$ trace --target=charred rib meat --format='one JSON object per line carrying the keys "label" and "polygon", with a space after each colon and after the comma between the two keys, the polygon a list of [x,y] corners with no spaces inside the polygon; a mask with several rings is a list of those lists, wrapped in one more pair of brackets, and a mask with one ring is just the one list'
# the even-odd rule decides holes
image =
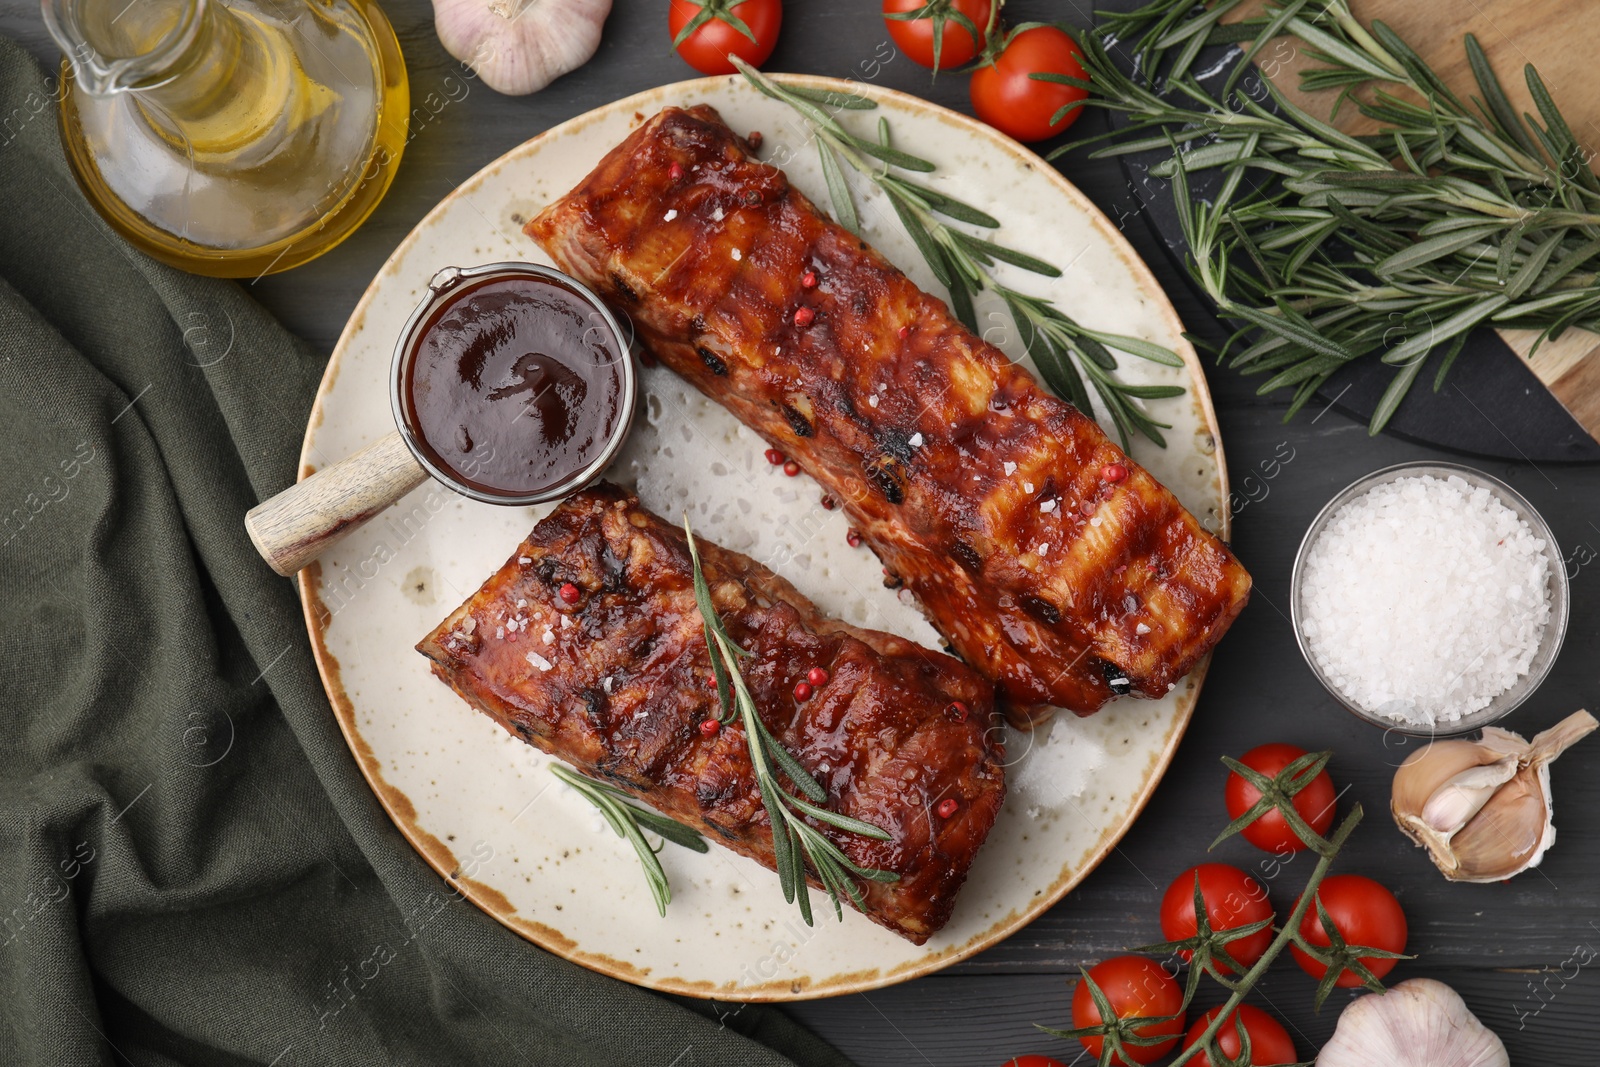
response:
{"label": "charred rib meat", "polygon": [[[774,866],[771,832],[738,722],[706,737],[700,726],[718,710],[684,534],[614,487],[603,485],[570,497],[537,526],[502,568],[418,646],[437,674],[469,702],[519,737],[769,867]],[[1005,794],[991,685],[965,664],[904,639],[827,619],[790,584],[753,560],[699,539],[702,564],[717,610],[734,641],[754,653],[741,670],[766,726],[828,792],[829,809],[873,823],[891,835],[882,842],[818,825],[855,863],[897,873],[897,883],[862,883],[867,916],[919,945],[944,925],[975,855],[992,826]],[[816,666],[830,676],[806,701],[796,700],[795,687]]]}

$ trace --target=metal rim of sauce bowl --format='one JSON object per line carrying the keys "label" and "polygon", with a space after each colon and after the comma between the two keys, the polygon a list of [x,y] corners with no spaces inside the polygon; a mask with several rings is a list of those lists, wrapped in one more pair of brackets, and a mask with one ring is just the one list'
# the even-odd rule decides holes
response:
{"label": "metal rim of sauce bowl", "polygon": [[[637,401],[637,376],[631,354],[630,331],[624,330],[615,314],[591,288],[555,268],[528,262],[505,261],[464,268],[448,266],[435,273],[428,283],[426,294],[407,319],[396,340],[389,391],[395,427],[416,461],[435,479],[463,496],[482,502],[508,506],[522,506],[558,500],[584,488],[599,478],[621,449],[631,431]],[[533,278],[560,285],[582,298],[613,336],[620,357],[621,395],[618,417],[609,439],[594,460],[577,472],[546,489],[518,495],[490,492],[463,482],[457,474],[435,462],[422,445],[406,417],[403,393],[414,343],[430,315],[455,296],[463,284],[501,277]]]}
{"label": "metal rim of sauce bowl", "polygon": [[[1404,735],[1434,738],[1466,734],[1499,721],[1526,701],[1547,677],[1564,642],[1570,611],[1568,577],[1553,533],[1541,514],[1520,493],[1498,478],[1462,464],[1440,461],[1415,461],[1378,469],[1354,481],[1328,501],[1311,522],[1297,550],[1291,575],[1290,612],[1295,639],[1310,670],[1327,692],[1345,709],[1370,724]],[[1425,474],[1443,478],[1458,476],[1475,488],[1485,488],[1526,523],[1534,535],[1544,541],[1544,552],[1551,567],[1545,588],[1551,612],[1527,673],[1482,708],[1461,717],[1432,724],[1405,722],[1353,703],[1322,671],[1302,631],[1303,619],[1302,597],[1305,565],[1310,549],[1339,508],[1379,485]]]}

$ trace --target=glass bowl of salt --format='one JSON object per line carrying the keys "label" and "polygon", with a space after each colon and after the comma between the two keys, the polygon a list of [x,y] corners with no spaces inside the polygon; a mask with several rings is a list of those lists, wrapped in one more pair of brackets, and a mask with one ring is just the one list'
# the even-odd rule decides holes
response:
{"label": "glass bowl of salt", "polygon": [[1344,707],[1374,725],[1404,734],[1434,737],[1467,733],[1498,721],[1526,700],[1547,676],[1563,643],[1569,616],[1568,576],[1556,540],[1545,521],[1528,501],[1501,480],[1460,464],[1426,461],[1391,466],[1364,476],[1333,497],[1311,523],[1297,553],[1291,580],[1291,619],[1299,647],[1315,677]]}

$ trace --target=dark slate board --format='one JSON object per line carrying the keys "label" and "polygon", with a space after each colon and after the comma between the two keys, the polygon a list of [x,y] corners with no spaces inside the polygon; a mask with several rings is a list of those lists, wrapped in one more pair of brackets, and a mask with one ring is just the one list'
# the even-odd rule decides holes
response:
{"label": "dark slate board", "polygon": [[[1474,330],[1441,389],[1433,392],[1433,368],[1426,368],[1387,427],[1391,433],[1470,455],[1537,462],[1600,461],[1600,444],[1583,429],[1537,378],[1527,364],[1489,328]],[[1184,269],[1188,251],[1168,181],[1150,176],[1147,169],[1169,155],[1160,151],[1119,157],[1127,176],[1130,198],[1192,290],[1203,302],[1210,303]],[[1353,363],[1328,380],[1319,395],[1353,416],[1368,420],[1396,371],[1373,356]],[[1235,66],[1227,60],[1240,54],[1236,49],[1213,48],[1202,51],[1194,69],[1210,74],[1201,84],[1218,92]],[[1221,185],[1219,170],[1191,174],[1191,194],[1208,201]],[[1259,75],[1253,71],[1240,81],[1242,88],[1270,109],[1271,101],[1259,86]],[[1212,318],[1200,333],[1216,341],[1226,336]]]}
{"label": "dark slate board", "polygon": [[[1205,856],[1205,847],[1223,823],[1220,758],[1275,739],[1336,751],[1332,774],[1348,788],[1341,810],[1359,801],[1367,813],[1338,868],[1380,877],[1397,890],[1409,915],[1416,962],[1402,964],[1393,977],[1428,975],[1450,982],[1505,1039],[1515,1063],[1577,1067],[1593,1063],[1600,1036],[1600,967],[1571,967],[1574,951],[1600,947],[1600,737],[1581,743],[1553,768],[1559,841],[1541,869],[1499,886],[1450,886],[1399,834],[1387,817],[1388,778],[1408,750],[1339,709],[1318,686],[1301,659],[1284,613],[1292,554],[1310,520],[1331,495],[1361,474],[1396,462],[1435,458],[1441,453],[1389,433],[1369,440],[1364,422],[1317,402],[1286,426],[1283,397],[1257,397],[1249,379],[1214,369],[1209,378],[1239,501],[1233,546],[1257,579],[1253,600],[1217,652],[1196,716],[1173,765],[1145,812],[1111,857],[1063,902],[1007,941],[939,975],[872,993],[794,1005],[787,1009],[867,1067],[996,1067],[1017,1053],[1049,1052],[1070,1065],[1079,1049],[1040,1036],[1031,1024],[1064,1025],[1078,966],[1157,939],[1156,908],[1167,881]],[[417,103],[435,91],[449,103],[421,114],[395,184],[370,220],[351,239],[313,263],[248,285],[275,315],[322,350],[329,351],[366,285],[393,248],[438,200],[488,162],[547,127],[629,93],[693,76],[668,50],[661,0],[618,0],[596,60],[536,96],[508,100],[476,85],[461,99],[454,65],[436,44],[427,0],[383,0],[402,38]],[[1481,463],[1525,494],[1550,522],[1574,569],[1571,628],[1553,676],[1507,724],[1531,733],[1581,705],[1600,710],[1600,466]],[[769,68],[867,79],[968,112],[965,78],[943,74],[935,81],[900,57],[883,63],[879,49],[886,38],[877,5],[857,0],[791,2],[784,35]],[[1205,329],[1211,315],[1144,224],[1132,224],[1127,177],[1118,165],[1073,154],[1060,162],[1064,173],[1114,220],[1153,269],[1190,329]],[[1285,960],[1265,980],[1256,1000],[1285,1019],[1306,1057],[1332,1031],[1338,1005],[1312,1012],[1309,980]],[[22,40],[42,60],[56,57],[32,4],[0,5],[0,31]],[[1046,0],[1011,0],[1006,13],[1016,21],[1064,17],[1082,23],[1109,0],[1065,6]],[[1289,906],[1305,874],[1292,863],[1268,888],[1280,908]],[[1250,867],[1263,856],[1236,841],[1220,850],[1222,859]],[[1089,115],[1068,136],[1097,132],[1101,120]]]}

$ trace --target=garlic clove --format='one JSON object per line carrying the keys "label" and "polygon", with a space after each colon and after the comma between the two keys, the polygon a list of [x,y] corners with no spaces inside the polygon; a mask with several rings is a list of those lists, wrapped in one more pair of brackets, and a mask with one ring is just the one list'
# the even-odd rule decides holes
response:
{"label": "garlic clove", "polygon": [[[1545,800],[1548,771],[1526,767],[1506,787],[1496,792],[1490,802],[1457,832],[1451,840],[1451,850],[1457,865],[1456,881],[1495,881],[1507,878],[1539,862],[1545,850],[1554,842],[1555,832]],[[1546,779],[1541,788],[1540,770]]]}
{"label": "garlic clove", "polygon": [[1517,774],[1518,762],[1516,756],[1507,756],[1495,762],[1469,768],[1448,779],[1429,797],[1420,814],[1420,819],[1432,829],[1441,833],[1453,833],[1474,817],[1495,794],[1499,788]]}
{"label": "garlic clove", "polygon": [[1336,1030],[1315,1061],[1317,1067],[1510,1067],[1509,1057],[1501,1040],[1478,1020],[1451,987],[1432,979],[1411,979],[1398,984],[1382,994],[1367,994],[1350,1003],[1340,1015]]}
{"label": "garlic clove", "polygon": [[1400,829],[1422,847],[1449,880],[1483,882],[1508,878],[1538,864],[1555,839],[1548,766],[1561,752],[1600,725],[1587,711],[1579,711],[1530,741],[1502,728],[1486,728],[1480,741],[1438,741],[1407,759],[1395,776],[1391,810]]}
{"label": "garlic clove", "polygon": [[1420,812],[1434,792],[1437,784],[1473,768],[1497,761],[1501,756],[1477,742],[1449,740],[1432,742],[1405,760],[1395,778],[1392,805],[1395,811]]}
{"label": "garlic clove", "polygon": [[610,11],[612,0],[434,0],[435,27],[444,49],[471,68],[492,90],[509,95],[521,95],[541,90],[554,79],[584,64],[597,50],[604,22]]}

